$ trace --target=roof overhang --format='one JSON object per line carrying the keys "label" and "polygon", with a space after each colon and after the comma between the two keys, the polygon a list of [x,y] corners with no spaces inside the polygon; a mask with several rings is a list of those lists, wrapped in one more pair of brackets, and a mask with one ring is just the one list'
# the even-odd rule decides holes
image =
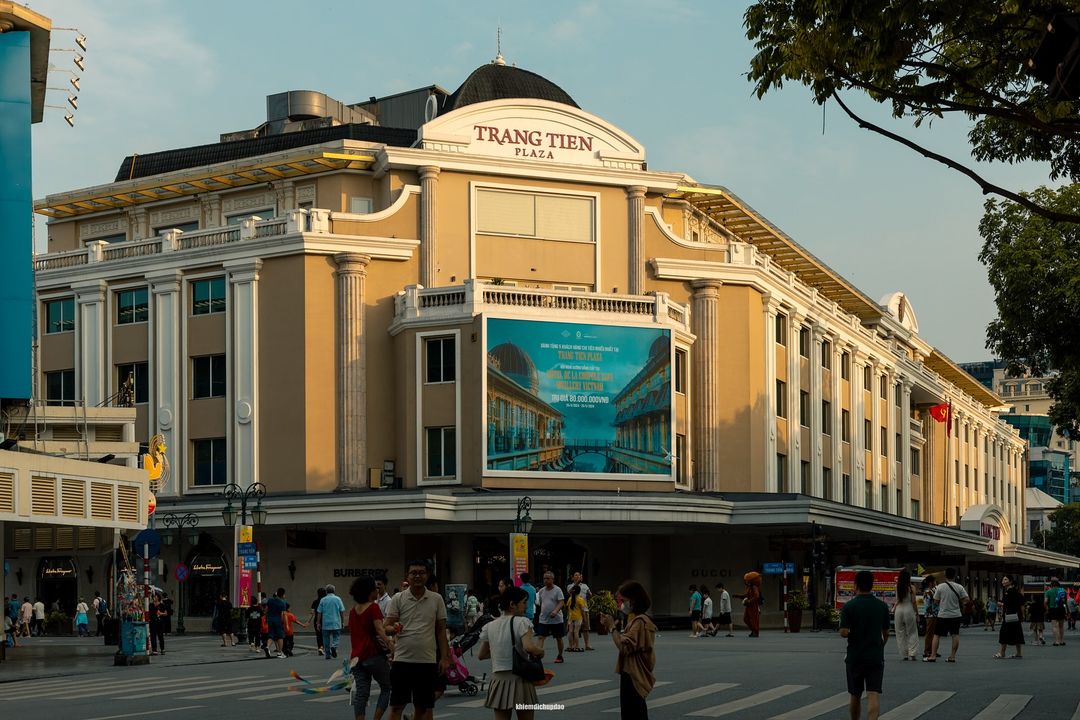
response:
{"label": "roof overhang", "polygon": [[103,185],[67,193],[51,195],[34,203],[35,212],[54,218],[61,219],[180,198],[206,192],[215,192],[346,169],[370,170],[376,161],[376,149],[351,149],[338,143],[332,148],[310,147],[247,159],[187,169],[181,171]]}
{"label": "roof overhang", "polygon": [[999,396],[962,369],[950,359],[935,349],[925,358],[924,363],[927,367],[958,387],[986,407],[991,408],[1002,406],[1004,402]]}
{"label": "roof overhang", "polygon": [[864,322],[880,319],[885,312],[879,305],[819,259],[804,248],[729,190],[721,186],[709,185],[684,185],[667,194],[668,198],[685,201],[729,231],[740,240],[754,245],[772,258],[774,263],[785,270],[793,273],[824,296]]}
{"label": "roof overhang", "polygon": [[48,70],[50,39],[52,22],[50,18],[39,14],[25,6],[8,1],[0,0],[0,26],[10,23],[13,31],[25,31],[30,33],[31,103],[31,123],[42,122],[46,91]]}

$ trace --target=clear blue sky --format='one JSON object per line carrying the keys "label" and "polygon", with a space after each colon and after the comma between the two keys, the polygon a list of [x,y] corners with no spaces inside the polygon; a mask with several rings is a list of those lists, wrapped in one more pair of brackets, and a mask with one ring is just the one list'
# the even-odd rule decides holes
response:
{"label": "clear blue sky", "polygon": [[[789,86],[759,102],[745,77],[753,50],[741,26],[746,2],[653,2],[647,0],[530,3],[309,1],[105,0],[77,3],[63,0],[30,0],[31,7],[53,18],[55,26],[78,27],[90,38],[74,130],[65,125],[61,110],[47,110],[46,122],[34,127],[34,197],[111,181],[124,156],[217,141],[220,132],[253,128],[265,119],[265,95],[292,89],[318,90],[346,103],[435,83],[453,91],[473,69],[494,57],[496,28],[501,23],[506,60],[545,76],[566,89],[583,108],[628,131],[645,145],[650,168],[684,171],[703,182],[725,185],[875,300],[897,289],[907,292],[918,317],[921,336],[957,361],[985,359],[985,326],[995,316],[992,292],[978,258],[983,197],[972,182],[879,136],[858,129],[833,105],[823,115],[802,86]],[[935,149],[961,160],[969,159],[965,123],[952,121],[917,130],[905,125],[889,124]],[[1046,181],[1045,167],[987,167],[989,177],[1010,187],[1031,188]],[[890,122],[878,106],[855,97],[854,106],[879,121]],[[74,47],[73,33],[55,31],[52,47]],[[53,53],[54,65],[73,70],[71,53]],[[64,86],[71,75],[53,72],[49,85]],[[49,103],[64,104],[63,92],[49,92]],[[43,238],[44,218],[38,216],[38,239]]]}

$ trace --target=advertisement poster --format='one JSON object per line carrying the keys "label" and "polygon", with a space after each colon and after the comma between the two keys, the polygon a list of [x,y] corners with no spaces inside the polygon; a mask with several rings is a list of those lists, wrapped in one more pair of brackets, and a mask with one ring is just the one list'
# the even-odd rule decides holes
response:
{"label": "advertisement poster", "polygon": [[511,575],[515,585],[520,587],[522,583],[520,577],[522,573],[528,572],[528,538],[527,534],[521,533],[511,533],[510,537],[511,557]]}
{"label": "advertisement poster", "polygon": [[487,319],[486,434],[487,470],[516,475],[524,473],[609,476],[637,475],[647,479],[671,479],[673,470],[671,334],[665,328],[631,327],[495,318]]}
{"label": "advertisement poster", "polygon": [[445,587],[445,597],[447,616],[447,628],[463,628],[465,622],[464,615],[467,586],[463,584],[447,584]]}
{"label": "advertisement poster", "polygon": [[238,589],[237,596],[238,600],[237,607],[245,607],[249,606],[251,601],[254,587],[254,572],[246,569],[240,569],[238,572]]}
{"label": "advertisement poster", "polygon": [[837,568],[835,578],[835,584],[836,592],[835,607],[839,609],[857,594],[854,581],[856,572],[865,569],[870,570],[874,576],[873,594],[889,607],[890,612],[894,611],[896,603],[896,584],[901,569],[875,568]]}

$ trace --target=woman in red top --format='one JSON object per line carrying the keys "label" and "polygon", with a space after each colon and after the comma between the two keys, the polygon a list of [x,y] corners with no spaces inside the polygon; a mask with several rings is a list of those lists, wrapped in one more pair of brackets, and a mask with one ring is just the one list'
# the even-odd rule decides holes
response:
{"label": "woman in red top", "polygon": [[353,582],[349,592],[356,604],[349,613],[349,628],[351,639],[351,657],[353,662],[354,688],[352,699],[353,709],[356,720],[364,720],[373,677],[379,686],[380,692],[374,716],[375,720],[380,720],[388,707],[390,699],[390,669],[386,651],[389,647],[389,641],[383,626],[383,615],[376,601],[378,595],[374,579],[369,577],[362,577]]}

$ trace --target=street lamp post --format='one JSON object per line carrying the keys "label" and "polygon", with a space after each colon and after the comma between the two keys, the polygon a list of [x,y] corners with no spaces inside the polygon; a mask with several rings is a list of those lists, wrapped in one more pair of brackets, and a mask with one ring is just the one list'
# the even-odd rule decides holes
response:
{"label": "street lamp post", "polygon": [[529,571],[529,561],[528,534],[532,527],[533,521],[529,513],[532,503],[531,498],[524,496],[517,503],[517,513],[510,539],[511,556],[510,561],[512,578],[515,585],[520,585],[520,574]]}
{"label": "street lamp post", "polygon": [[[265,524],[268,512],[262,507],[262,500],[266,493],[266,487],[261,483],[256,482],[244,489],[236,483],[230,483],[224,487],[221,494],[226,500],[226,506],[222,511],[222,517],[225,525],[229,527],[235,527],[239,518],[241,527],[248,524],[248,500],[255,499],[255,505],[251,512],[252,525],[260,525]],[[246,637],[246,622],[247,612],[245,606],[240,608],[241,624],[236,634],[239,642],[243,642]],[[257,562],[256,573],[256,593],[261,592],[261,570]],[[240,506],[238,512],[233,501],[238,501]],[[234,571],[239,575],[239,568],[234,566]],[[234,560],[239,556],[234,552]],[[239,604],[240,597],[236,596]],[[236,546],[234,537],[234,550]]]}
{"label": "street lamp post", "polygon": [[[195,528],[199,523],[199,518],[193,513],[188,513],[181,515],[170,513],[161,516],[161,522],[165,528],[176,528],[177,532],[178,560],[177,567],[183,562],[183,532],[185,528]],[[186,631],[184,622],[185,604],[185,594],[183,590],[183,584],[177,575],[178,583],[178,608],[177,635],[183,635]]]}
{"label": "street lamp post", "polygon": [[517,507],[517,514],[514,526],[514,533],[530,534],[529,533],[534,522],[529,513],[532,505],[531,497],[525,496],[519,500]]}

